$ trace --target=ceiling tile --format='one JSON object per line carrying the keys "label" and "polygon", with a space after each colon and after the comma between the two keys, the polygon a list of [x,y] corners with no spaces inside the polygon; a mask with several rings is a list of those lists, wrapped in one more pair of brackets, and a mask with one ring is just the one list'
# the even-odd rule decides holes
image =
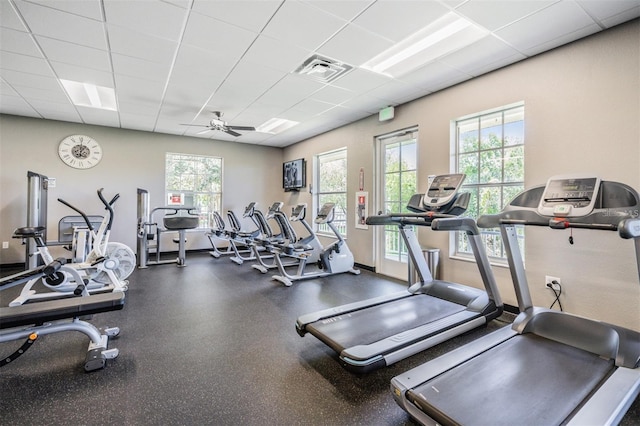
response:
{"label": "ceiling tile", "polygon": [[279,106],[284,109],[296,104],[323,87],[323,84],[297,75],[287,74],[258,99],[263,104]]}
{"label": "ceiling tile", "polygon": [[401,104],[400,100],[411,99],[416,98],[422,95],[428,94],[428,92],[423,89],[398,80],[392,80],[373,89],[368,93],[383,99],[387,99],[395,105]]}
{"label": "ceiling tile", "polygon": [[[640,16],[640,0],[517,0],[351,0],[347,1],[315,0],[0,0],[0,95],[0,113],[23,115],[219,140],[275,146],[285,146],[375,113],[383,106],[401,104],[547,50]],[[399,80],[358,68],[362,62],[441,15],[452,11],[485,26],[487,36],[469,47],[463,48],[406,76]],[[115,88],[120,113],[74,107],[63,92],[56,75]],[[279,136],[248,131],[237,139],[218,131],[196,136],[201,127],[180,125],[184,123],[208,123],[214,110],[222,111],[227,122],[238,125],[258,125],[275,116],[301,122]],[[320,54],[356,66],[351,72],[326,85],[292,72],[313,54]]]}
{"label": "ceiling tile", "polygon": [[4,51],[0,51],[0,69],[18,71],[30,74],[34,74],[48,76],[52,75],[51,69],[45,59],[8,52]]}
{"label": "ceiling tile", "polygon": [[59,111],[60,114],[69,114],[76,117],[79,121],[79,117],[75,108],[67,99],[65,102],[48,101],[50,100],[38,99],[40,100],[34,100],[30,102],[31,106],[39,112],[44,115],[44,112]]}
{"label": "ceiling tile", "polygon": [[123,128],[126,128],[136,130],[146,131],[150,132],[154,129],[156,117],[155,115],[152,116],[140,114],[124,113],[121,111],[119,115],[121,124]]}
{"label": "ceiling tile", "polygon": [[344,88],[352,91],[356,93],[364,93],[387,82],[392,78],[389,77],[358,68],[354,68],[351,72],[331,83],[332,86]]}
{"label": "ceiling tile", "polygon": [[517,1],[509,0],[491,0],[492,7],[487,7],[487,0],[471,0],[458,7],[456,11],[478,24],[483,26],[491,31],[495,30],[511,23],[548,6],[558,0],[521,0]]}
{"label": "ceiling tile", "polygon": [[235,26],[210,17],[193,13],[189,18],[182,42],[194,46],[217,53],[225,58],[232,58],[239,59],[245,52],[258,35],[255,33]]}
{"label": "ceiling tile", "polygon": [[556,47],[588,36],[597,32],[601,29],[598,24],[594,23],[590,25],[569,33],[524,50],[523,53],[528,56],[532,56],[552,49]]}
{"label": "ceiling tile", "polygon": [[340,106],[342,106],[356,110],[366,112],[370,114],[377,113],[380,109],[385,107],[390,106],[390,101],[381,99],[373,95],[367,94],[362,94],[345,102]]}
{"label": "ceiling tile", "polygon": [[130,0],[126,1],[118,0],[105,0],[104,5],[106,21],[109,25],[117,26],[127,28],[134,31],[154,36],[160,38],[165,38],[174,41],[178,41],[182,32],[182,27],[187,15],[186,10],[165,2],[156,0]]}
{"label": "ceiling tile", "polygon": [[576,0],[576,2],[586,10],[591,16],[600,21],[602,21],[627,11],[640,8],[640,0],[609,0],[605,1],[599,0]]}
{"label": "ceiling tile", "polygon": [[393,43],[390,41],[353,24],[349,24],[318,49],[319,53],[327,56],[335,60],[355,66],[359,66],[374,57],[381,52],[390,47]]}
{"label": "ceiling tile", "polygon": [[[3,113],[11,114],[15,110],[31,110],[32,114],[36,114],[32,107],[21,97],[3,94],[0,97],[0,103],[3,108]],[[9,112],[5,111],[4,108],[7,108]]]}
{"label": "ceiling tile", "polygon": [[337,105],[342,103],[349,99],[353,98],[355,94],[351,91],[338,87],[327,85],[322,88],[311,95],[312,99]]}
{"label": "ceiling tile", "polygon": [[283,1],[280,0],[245,0],[241,1],[233,0],[218,0],[214,1],[206,0],[195,0],[192,9],[193,11],[242,28],[247,29],[256,33],[260,32],[278,9]]}
{"label": "ceiling tile", "polygon": [[38,88],[46,90],[55,90],[61,87],[57,79],[51,74],[48,76],[30,74],[18,71],[6,70],[0,70],[0,74],[4,80],[8,83],[15,86],[21,86]]}
{"label": "ceiling tile", "polygon": [[325,111],[335,106],[336,105],[310,99],[305,99],[293,106],[292,109],[305,113],[313,115],[320,114]]}
{"label": "ceiling tile", "polygon": [[168,77],[170,70],[170,64],[166,63],[162,64],[116,53],[112,53],[111,58],[115,75],[116,74],[123,75],[127,75],[132,77],[143,78],[153,81],[159,81],[164,82]]}
{"label": "ceiling tile", "polygon": [[102,9],[100,0],[29,0],[29,2],[66,12],[101,21],[103,20],[102,13]]}
{"label": "ceiling tile", "polygon": [[50,109],[42,109],[38,111],[43,118],[50,120],[55,120],[81,123],[82,121],[79,116],[77,112],[69,110],[68,112],[62,109],[56,108]]}
{"label": "ceiling tile", "polygon": [[[566,2],[557,3],[497,31],[494,33],[520,51],[525,51],[581,29],[595,23],[575,2]],[[544,31],[538,30],[544,27]]]}
{"label": "ceiling tile", "polygon": [[40,100],[65,104],[69,104],[69,99],[62,89],[60,87],[50,90],[39,88],[14,85],[13,88],[20,93],[20,95],[31,101]]}
{"label": "ceiling tile", "polygon": [[303,0],[307,3],[313,6],[321,9],[333,15],[346,21],[351,21],[369,7],[376,0],[352,0],[346,1],[324,0]]}
{"label": "ceiling tile", "polygon": [[16,11],[13,7],[12,4],[7,1],[0,1],[0,26],[4,28],[12,29],[22,31],[27,31],[27,29],[24,25],[22,21]]}
{"label": "ceiling tile", "polygon": [[109,60],[109,56],[107,51],[93,48],[40,36],[35,36],[38,43],[41,47],[49,61],[55,61],[110,72],[111,70],[111,64]]}
{"label": "ceiling tile", "polygon": [[260,35],[251,46],[243,58],[252,62],[266,65],[272,68],[287,72],[293,71],[305,61],[313,53],[309,50],[303,49],[284,41],[277,40],[267,36]]}
{"label": "ceiling tile", "polygon": [[506,58],[511,58],[515,61],[524,59],[526,57],[503,42],[490,35],[475,43],[459,50],[440,59],[444,63],[458,70],[470,75],[480,75],[479,70],[487,69],[487,65],[502,61]]}
{"label": "ceiling tile", "polygon": [[440,62],[433,62],[402,77],[400,80],[411,85],[425,88],[432,92],[440,89],[448,82],[459,82],[469,78],[470,76]]}
{"label": "ceiling tile", "polygon": [[77,108],[83,121],[88,124],[105,126],[110,127],[120,127],[119,117],[117,112],[102,109],[86,107],[82,107],[78,106]]}
{"label": "ceiling tile", "polygon": [[0,37],[1,43],[0,48],[4,51],[22,54],[23,55],[32,56],[41,58],[42,56],[38,46],[34,42],[32,36],[28,33],[7,28],[0,28]]}
{"label": "ceiling tile", "polygon": [[280,80],[287,75],[281,71],[271,69],[249,61],[243,60],[238,65],[230,76],[225,81],[220,88],[220,91],[226,91],[230,96],[229,102],[233,102],[235,97],[253,102]]}
{"label": "ceiling tile", "polygon": [[163,64],[171,64],[173,60],[178,44],[172,41],[139,33],[125,28],[107,25],[108,35],[111,51],[120,54]]}
{"label": "ceiling tile", "polygon": [[107,50],[106,39],[102,22],[77,15],[42,6],[24,1],[16,0],[16,4],[20,12],[28,22],[29,29],[35,34],[105,50]]}
{"label": "ceiling tile", "polygon": [[3,80],[0,80],[0,95],[13,96],[19,96],[17,92],[11,87],[12,86]]}
{"label": "ceiling tile", "polygon": [[[263,34],[268,35],[281,40],[293,43],[303,48],[310,50],[315,50],[341,28],[346,22],[307,4],[299,2],[285,2],[263,31]],[[291,36],[295,33],[295,37]]]}
{"label": "ceiling tile", "polygon": [[113,88],[114,86],[113,76],[111,73],[73,65],[56,62],[50,62],[53,68],[57,77],[57,78],[86,83],[90,83],[100,86]]}
{"label": "ceiling tile", "polygon": [[222,82],[237,63],[237,58],[228,58],[218,53],[192,46],[183,44],[179,49],[171,76],[172,83],[184,86],[189,85],[201,88],[203,90],[211,92],[215,90]]}
{"label": "ceiling tile", "polygon": [[118,100],[121,100],[131,102],[142,102],[146,103],[153,102],[159,104],[162,99],[164,88],[164,83],[160,82],[143,79],[121,75],[115,75],[115,82],[118,92],[122,92],[124,94],[118,95]]}
{"label": "ceiling tile", "polygon": [[438,2],[430,1],[400,0],[379,0],[372,5],[353,21],[354,23],[394,42],[398,42],[410,35],[423,28],[448,12],[448,8]]}
{"label": "ceiling tile", "polygon": [[630,9],[621,13],[608,18],[602,20],[601,24],[605,26],[605,28],[610,28],[636,18],[640,15],[640,6]]}

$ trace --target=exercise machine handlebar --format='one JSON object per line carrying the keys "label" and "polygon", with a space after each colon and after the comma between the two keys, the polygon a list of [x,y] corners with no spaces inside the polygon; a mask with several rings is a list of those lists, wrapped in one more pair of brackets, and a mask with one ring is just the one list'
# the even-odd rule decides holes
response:
{"label": "exercise machine handlebar", "polygon": [[[117,200],[121,196],[117,193],[109,202],[105,199],[102,193],[105,188],[101,188],[97,190],[97,194],[100,200],[104,205],[105,209],[109,211],[109,220],[107,225],[106,230],[111,230],[113,221],[114,213],[112,206]],[[94,231],[94,228],[86,214],[78,208],[74,206],[62,199],[58,197],[58,201],[63,204],[80,214],[85,222],[87,226],[90,231]]]}

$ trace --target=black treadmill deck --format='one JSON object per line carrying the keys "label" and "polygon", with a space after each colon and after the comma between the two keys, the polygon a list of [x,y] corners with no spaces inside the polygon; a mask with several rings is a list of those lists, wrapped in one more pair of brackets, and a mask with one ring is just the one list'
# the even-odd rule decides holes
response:
{"label": "black treadmill deck", "polygon": [[424,294],[415,294],[408,297],[337,316],[307,325],[307,331],[339,353],[347,348],[359,345],[367,345],[435,321],[465,310],[465,306]]}
{"label": "black treadmill deck", "polygon": [[[614,369],[613,360],[604,359],[594,354],[531,334],[515,336],[502,344],[487,351],[459,366],[407,392],[407,399],[435,420],[443,424],[540,425],[562,424],[589,395]],[[521,398],[513,398],[514,394],[527,395]]]}

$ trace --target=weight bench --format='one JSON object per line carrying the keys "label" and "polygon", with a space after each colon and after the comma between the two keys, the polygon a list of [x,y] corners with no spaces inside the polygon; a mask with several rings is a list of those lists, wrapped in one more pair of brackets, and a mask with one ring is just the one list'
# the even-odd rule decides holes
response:
{"label": "weight bench", "polygon": [[[0,308],[0,343],[26,338],[26,342],[13,354],[0,360],[0,367],[11,362],[23,354],[39,336],[66,331],[77,331],[85,334],[91,341],[89,345],[84,367],[85,371],[91,371],[103,368],[107,359],[112,359],[118,356],[119,352],[117,348],[107,349],[108,339],[118,335],[120,330],[116,327],[101,330],[80,318],[99,313],[120,310],[124,308],[125,292],[114,292],[89,295],[84,291],[84,296],[70,297],[27,304],[16,306]],[[74,270],[63,266],[55,260],[50,268],[37,268],[31,271],[33,276],[43,275],[47,272],[62,270],[73,274]],[[23,273],[28,276],[29,271]]]}

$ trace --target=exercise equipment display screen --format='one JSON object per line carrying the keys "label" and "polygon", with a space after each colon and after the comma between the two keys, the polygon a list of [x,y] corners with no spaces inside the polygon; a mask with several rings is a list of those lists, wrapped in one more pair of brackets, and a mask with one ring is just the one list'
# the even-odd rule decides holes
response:
{"label": "exercise equipment display screen", "polygon": [[538,208],[539,213],[543,215],[552,216],[572,217],[583,216],[591,212],[594,206],[600,184],[600,178],[593,176],[557,176],[549,179],[546,186]]}
{"label": "exercise equipment display screen", "polygon": [[432,207],[436,207],[444,205],[451,201],[462,184],[465,178],[465,174],[450,174],[448,175],[439,175],[434,178],[427,191],[424,198],[424,204]]}

